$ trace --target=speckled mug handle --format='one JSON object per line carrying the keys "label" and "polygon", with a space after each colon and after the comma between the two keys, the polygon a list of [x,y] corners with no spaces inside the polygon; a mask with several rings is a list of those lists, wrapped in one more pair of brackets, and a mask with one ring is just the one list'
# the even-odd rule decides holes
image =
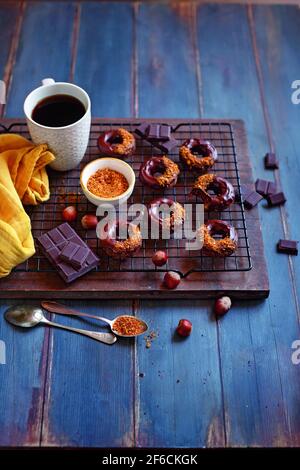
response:
{"label": "speckled mug handle", "polygon": [[42,80],[42,85],[46,86],[47,85],[51,85],[55,83],[55,80],[52,78],[46,78]]}

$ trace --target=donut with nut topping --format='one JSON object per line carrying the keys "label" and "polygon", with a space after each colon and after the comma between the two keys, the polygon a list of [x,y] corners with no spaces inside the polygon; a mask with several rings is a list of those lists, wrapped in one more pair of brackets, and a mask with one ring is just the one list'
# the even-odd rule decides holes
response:
{"label": "donut with nut topping", "polygon": [[201,139],[190,139],[185,141],[179,150],[179,154],[181,162],[187,167],[192,170],[203,173],[210,169],[215,163],[218,157],[216,148],[209,141]]}

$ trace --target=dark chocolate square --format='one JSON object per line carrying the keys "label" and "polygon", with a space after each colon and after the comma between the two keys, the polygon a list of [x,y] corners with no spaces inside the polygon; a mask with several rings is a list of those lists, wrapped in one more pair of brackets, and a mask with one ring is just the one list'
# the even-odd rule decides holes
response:
{"label": "dark chocolate square", "polygon": [[277,244],[277,251],[281,253],[284,253],[292,255],[298,255],[298,241],[290,240],[280,239]]}
{"label": "dark chocolate square", "polygon": [[255,184],[256,192],[262,195],[263,196],[267,196],[268,194],[268,189],[269,181],[261,179],[257,179]]}
{"label": "dark chocolate square", "polygon": [[277,187],[275,182],[269,182],[267,190],[268,195],[273,194],[277,192]]}
{"label": "dark chocolate square", "polygon": [[178,147],[178,142],[175,138],[171,137],[170,140],[169,140],[165,142],[153,142],[153,145],[161,150],[166,153],[170,153],[177,145]]}
{"label": "dark chocolate square", "polygon": [[265,168],[268,169],[276,169],[279,167],[277,159],[275,153],[271,153],[271,152],[266,154],[264,160],[265,164]]}
{"label": "dark chocolate square", "polygon": [[90,249],[84,246],[81,246],[74,254],[70,260],[69,263],[76,268],[78,268],[82,267],[87,258],[89,254]]}
{"label": "dark chocolate square", "polygon": [[255,185],[256,191],[264,197],[267,197],[268,195],[276,193],[277,189],[276,187],[276,183],[262,179],[257,179]]}
{"label": "dark chocolate square", "polygon": [[165,124],[161,124],[160,127],[160,139],[163,140],[169,140],[171,136],[171,128],[170,126]]}
{"label": "dark chocolate square", "polygon": [[143,123],[142,123],[135,129],[135,133],[136,133],[143,138],[144,138],[146,134],[149,127],[149,123],[145,122]]}
{"label": "dark chocolate square", "polygon": [[158,124],[150,124],[147,130],[146,134],[148,139],[151,140],[151,139],[158,140],[160,139],[160,125]]}
{"label": "dark chocolate square", "polygon": [[251,209],[257,205],[263,198],[262,195],[261,195],[255,191],[254,191],[247,195],[247,196],[244,200],[244,204],[247,209]]}
{"label": "dark chocolate square", "polygon": [[267,198],[269,206],[276,206],[284,204],[287,201],[283,192],[279,192],[279,193],[270,194]]}
{"label": "dark chocolate square", "polygon": [[67,242],[67,243],[61,252],[60,255],[61,260],[62,260],[70,264],[70,262],[75,254],[79,249],[80,247],[79,245],[75,243],[70,241],[71,242]]}
{"label": "dark chocolate square", "polygon": [[50,238],[54,245],[58,246],[59,245],[66,242],[66,239],[58,228],[55,228],[48,232],[48,237]]}

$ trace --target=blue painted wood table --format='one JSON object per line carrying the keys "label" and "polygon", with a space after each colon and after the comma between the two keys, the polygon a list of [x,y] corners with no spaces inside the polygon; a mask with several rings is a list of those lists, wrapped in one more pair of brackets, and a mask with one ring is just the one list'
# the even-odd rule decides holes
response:
{"label": "blue painted wood table", "polygon": [[[94,115],[115,117],[242,118],[246,124],[255,177],[274,177],[286,192],[287,202],[283,208],[266,209],[262,204],[260,212],[272,294],[267,301],[237,302],[228,315],[217,323],[211,316],[211,301],[67,301],[70,306],[112,318],[119,313],[135,313],[146,319],[159,333],[151,348],[146,350],[144,340],[120,341],[111,348],[69,333],[41,328],[25,332],[11,328],[0,315],[0,347],[6,346],[6,365],[0,364],[0,446],[160,446],[164,447],[269,446],[300,446],[300,366],[292,362],[293,342],[300,339],[299,320],[300,270],[299,259],[277,254],[275,247],[278,239],[284,236],[299,239],[300,216],[299,205],[299,187],[300,107],[291,102],[291,83],[300,77],[298,48],[300,27],[300,9],[292,6],[254,6],[209,4],[185,2],[102,2],[4,2],[0,3],[0,71],[8,89],[7,105],[2,107],[2,117],[21,116],[24,96],[45,77],[50,76],[62,81],[73,81],[86,89],[92,98]],[[187,341],[179,342],[173,338],[174,327],[182,316],[193,321],[193,334]],[[272,172],[264,170],[262,156],[270,149],[276,151],[280,160],[280,171]],[[80,325],[80,319],[62,318],[67,324]],[[1,312],[14,303],[12,299],[1,303]]]}

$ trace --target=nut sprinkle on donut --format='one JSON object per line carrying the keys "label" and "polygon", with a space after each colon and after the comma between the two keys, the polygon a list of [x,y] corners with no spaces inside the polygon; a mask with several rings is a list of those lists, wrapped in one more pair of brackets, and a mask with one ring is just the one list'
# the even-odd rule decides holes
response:
{"label": "nut sprinkle on donut", "polygon": [[[225,179],[217,176],[214,174],[205,174],[198,177],[193,185],[192,194],[200,197],[204,204],[204,208],[211,211],[216,210],[223,210],[230,206],[234,202],[235,196],[235,192],[233,187],[231,183]],[[208,190],[212,190],[215,194],[210,194]]]}
{"label": "nut sprinkle on donut", "polygon": [[[216,219],[212,220],[209,220],[198,229],[198,235],[203,243],[202,251],[206,256],[217,257],[226,257],[232,255],[235,251],[237,249],[238,237],[236,229],[228,223],[221,220]],[[216,235],[220,235],[223,237],[220,239],[215,239],[214,236]]]}
{"label": "nut sprinkle on donut", "polygon": [[178,176],[180,172],[178,165],[174,162],[165,156],[154,156],[141,165],[140,170],[140,180],[145,184],[151,187],[156,188],[168,188],[174,186],[177,182]]}
{"label": "nut sprinkle on donut", "polygon": [[204,172],[211,168],[214,164],[217,159],[217,150],[209,141],[200,139],[190,139],[185,141],[179,150],[180,161],[190,169],[200,172]]}
{"label": "nut sprinkle on donut", "polygon": [[122,157],[127,157],[131,155],[135,150],[136,146],[135,137],[129,132],[123,128],[119,128],[103,133],[98,139],[98,147],[100,151],[103,155],[115,157],[119,158]]}
{"label": "nut sprinkle on donut", "polygon": [[[104,251],[107,255],[113,258],[122,259],[132,256],[139,250],[142,245],[142,237],[141,232],[139,226],[132,223],[126,222],[121,223],[116,222],[106,226],[107,232],[107,236],[100,239],[100,244]],[[126,239],[119,239],[118,232],[121,226],[126,228],[128,236]]]}

